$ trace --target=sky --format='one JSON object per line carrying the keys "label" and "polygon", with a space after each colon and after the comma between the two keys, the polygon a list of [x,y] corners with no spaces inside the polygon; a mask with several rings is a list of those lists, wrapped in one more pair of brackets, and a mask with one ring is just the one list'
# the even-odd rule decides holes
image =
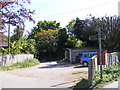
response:
{"label": "sky", "polygon": [[68,23],[69,22],[73,19],[77,19],[75,18],[77,17],[81,19],[85,19],[91,17],[88,15],[92,14],[92,16],[98,17],[107,16],[111,16],[118,15],[118,1],[120,1],[120,0],[31,0],[31,5],[27,6],[29,8],[36,11],[35,12],[36,14],[32,17],[34,18],[36,22],[35,24],[28,22],[26,22],[26,30],[30,31],[37,23],[39,21],[45,21],[43,20],[50,21],[54,21],[54,20],[58,22],[60,22],[61,26],[61,27],[65,27]]}

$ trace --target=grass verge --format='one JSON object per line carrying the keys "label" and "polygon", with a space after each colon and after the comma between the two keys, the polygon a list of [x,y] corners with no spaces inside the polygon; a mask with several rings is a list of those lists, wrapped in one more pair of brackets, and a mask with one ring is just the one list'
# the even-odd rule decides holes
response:
{"label": "grass verge", "polygon": [[103,76],[102,74],[103,79],[101,81],[100,76],[100,72],[98,71],[95,72],[93,80],[93,88],[100,88],[104,86],[105,84],[115,81],[119,78],[120,74],[120,63],[116,64],[118,65],[112,65],[108,67],[104,68],[103,69]]}
{"label": "grass verge", "polygon": [[88,71],[78,71],[76,72],[71,73],[74,75],[77,74],[88,74]]}
{"label": "grass verge", "polygon": [[89,88],[88,83],[88,79],[82,78],[84,79],[79,80],[79,82],[72,88]]}
{"label": "grass verge", "polygon": [[[79,82],[73,87],[76,88],[100,88],[104,86],[106,84],[112,82],[116,80],[120,77],[120,63],[116,64],[118,65],[112,65],[108,67],[104,68],[103,69],[103,78],[101,81],[100,76],[100,71],[96,71],[94,75],[93,81],[93,85],[89,87],[88,84],[88,79],[84,78],[79,80]],[[77,74],[76,72],[75,74]]]}
{"label": "grass verge", "polygon": [[40,63],[39,60],[35,59],[28,59],[23,62],[18,62],[9,66],[0,66],[0,71],[6,71],[15,69],[20,68],[24,68],[34,66],[39,64]]}

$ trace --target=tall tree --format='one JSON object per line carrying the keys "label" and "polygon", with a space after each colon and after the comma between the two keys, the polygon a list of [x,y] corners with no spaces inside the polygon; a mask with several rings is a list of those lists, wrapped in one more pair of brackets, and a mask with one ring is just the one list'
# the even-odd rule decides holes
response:
{"label": "tall tree", "polygon": [[32,31],[29,37],[30,38],[34,38],[34,35],[37,34],[37,33],[42,31],[43,30],[49,30],[49,29],[53,30],[57,30],[61,29],[60,24],[60,23],[55,22],[57,21],[49,21],[43,20],[45,21],[39,21],[35,27],[33,27]]}
{"label": "tall tree", "polygon": [[75,34],[76,38],[79,38],[81,40],[83,28],[84,26],[84,22],[85,24],[84,20],[81,20],[78,18],[77,17],[74,25],[74,36]]}
{"label": "tall tree", "polygon": [[0,9],[0,13],[2,13],[2,21],[3,25],[8,24],[10,24],[14,26],[19,25],[24,25],[25,20],[27,20],[35,22],[32,17],[32,15],[33,15],[35,11],[33,11],[29,9],[28,10],[25,6],[25,4],[30,4],[30,0],[6,0],[8,1],[4,0],[1,0],[0,3],[2,4],[2,8]]}
{"label": "tall tree", "polygon": [[[87,42],[86,46],[87,45],[88,46],[96,46],[97,42],[98,41],[90,41],[89,38],[91,35],[97,35],[97,32],[93,24],[92,18],[90,19],[81,20],[78,18],[75,19],[77,20],[73,20],[70,22],[69,23],[67,26],[68,32],[70,37],[71,35],[73,38],[73,36],[78,39],[79,39],[84,42]],[[93,44],[94,42],[94,45]]]}
{"label": "tall tree", "polygon": [[101,27],[102,31],[106,36],[107,37],[105,41],[102,43],[104,43],[104,47],[107,49],[112,50],[119,50],[120,48],[120,36],[119,38],[120,34],[120,17],[112,16],[114,17],[102,17],[101,22],[102,23]]}
{"label": "tall tree", "polygon": [[23,37],[24,30],[21,26],[17,26],[17,28],[15,28],[13,34],[11,38],[12,41],[17,40],[18,40]]}
{"label": "tall tree", "polygon": [[38,51],[37,55],[39,59],[43,58],[41,59],[46,58],[51,58],[55,56],[55,53],[57,49],[57,38],[58,30],[46,30],[48,31],[44,30],[40,32],[39,31],[36,35],[35,33],[35,37],[37,44],[37,53]]}
{"label": "tall tree", "polygon": [[74,19],[70,21],[66,27],[69,35],[73,35],[74,31],[75,20]]}

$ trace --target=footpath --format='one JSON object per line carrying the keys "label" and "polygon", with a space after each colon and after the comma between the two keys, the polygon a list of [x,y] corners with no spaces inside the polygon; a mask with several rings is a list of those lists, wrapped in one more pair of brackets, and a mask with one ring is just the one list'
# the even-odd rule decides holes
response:
{"label": "footpath", "polygon": [[117,88],[115,89],[120,90],[120,79],[118,80],[113,82],[109,84],[104,86],[103,88]]}

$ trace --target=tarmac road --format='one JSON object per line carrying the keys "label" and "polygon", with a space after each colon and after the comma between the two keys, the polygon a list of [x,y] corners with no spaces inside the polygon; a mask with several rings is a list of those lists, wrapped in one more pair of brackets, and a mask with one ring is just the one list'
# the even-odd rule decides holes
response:
{"label": "tarmac road", "polygon": [[22,69],[16,69],[16,70],[0,72],[0,89],[3,88],[67,88],[72,86],[76,84],[76,81],[83,77],[86,78],[87,76],[87,75],[80,73],[82,74],[76,74],[74,75],[71,73],[81,71],[81,72],[86,71],[88,71],[88,68],[86,67],[82,67],[78,64],[73,65],[69,64],[58,64],[55,62],[45,62],[47,63],[42,63],[39,65],[33,67]]}

